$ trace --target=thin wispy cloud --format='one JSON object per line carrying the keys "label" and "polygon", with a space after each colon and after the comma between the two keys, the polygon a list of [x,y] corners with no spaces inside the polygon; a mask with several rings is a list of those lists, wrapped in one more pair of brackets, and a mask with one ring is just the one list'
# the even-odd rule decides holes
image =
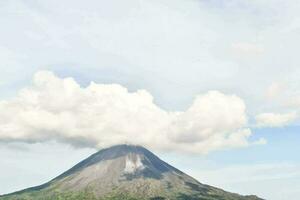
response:
{"label": "thin wispy cloud", "polygon": [[297,117],[297,113],[295,112],[292,112],[288,113],[262,113],[256,116],[255,115],[256,122],[258,127],[281,127],[286,126],[290,124],[294,121],[295,121]]}

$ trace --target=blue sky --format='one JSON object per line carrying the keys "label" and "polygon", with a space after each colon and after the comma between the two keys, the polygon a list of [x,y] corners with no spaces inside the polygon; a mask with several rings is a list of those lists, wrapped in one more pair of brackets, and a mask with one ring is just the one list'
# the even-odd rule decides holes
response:
{"label": "blue sky", "polygon": [[[128,138],[138,138],[132,143],[140,143],[148,147],[170,163],[196,177],[199,181],[244,194],[255,194],[273,200],[295,199],[299,196],[300,186],[299,133],[300,88],[299,34],[300,27],[299,2],[292,0],[287,1],[279,0],[250,1],[234,0],[230,1],[174,0],[132,0],[92,1],[85,3],[70,1],[39,1],[5,0],[0,2],[0,22],[2,26],[0,33],[0,150],[0,193],[10,192],[45,182],[67,169],[99,148],[120,142],[130,142]],[[67,115],[55,115],[59,111],[76,116],[77,111],[72,104],[90,102],[89,107],[100,113],[108,113],[100,118],[111,122],[99,128],[93,112],[84,113],[85,106],[77,109],[84,114],[74,118]],[[90,116],[88,124],[93,130],[88,136],[82,128],[74,131],[74,122]],[[114,129],[113,119],[120,119],[122,131]],[[46,123],[50,117],[61,119],[62,123]],[[95,102],[103,100],[108,106],[99,108]],[[166,143],[152,144],[149,137]],[[148,117],[137,123],[140,115]],[[134,109],[144,112],[132,115]],[[123,116],[130,116],[131,121],[126,121]],[[92,96],[94,90],[101,96]],[[108,95],[114,95],[115,103]],[[65,98],[70,105],[63,103]],[[33,96],[42,96],[34,100]],[[44,101],[45,97],[53,100]],[[68,97],[68,91],[73,91]]]}

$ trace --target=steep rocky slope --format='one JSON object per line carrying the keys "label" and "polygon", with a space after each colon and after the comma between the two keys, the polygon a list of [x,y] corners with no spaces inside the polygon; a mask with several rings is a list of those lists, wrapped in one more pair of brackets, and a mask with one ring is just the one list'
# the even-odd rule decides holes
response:
{"label": "steep rocky slope", "polygon": [[196,180],[168,164],[143,147],[127,145],[118,145],[110,148],[101,150],[79,163],[69,170],[47,183],[41,186],[35,187],[0,197],[0,200],[23,199],[84,199],[88,200],[93,199],[147,199],[151,200],[166,199],[176,199],[180,200],[187,199],[191,200],[195,199],[204,200],[260,200],[255,196],[243,196],[227,192],[217,188],[202,184]]}

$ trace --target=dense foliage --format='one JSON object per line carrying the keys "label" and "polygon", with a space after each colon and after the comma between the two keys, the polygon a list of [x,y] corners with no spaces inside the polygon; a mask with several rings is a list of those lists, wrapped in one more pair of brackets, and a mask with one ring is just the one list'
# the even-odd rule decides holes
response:
{"label": "dense foliage", "polygon": [[19,194],[11,195],[0,197],[0,200],[165,200],[169,199],[178,200],[246,200],[244,199],[251,200],[257,200],[258,198],[254,196],[242,197],[222,196],[215,194],[210,194],[206,196],[202,196],[201,194],[174,194],[173,197],[163,197],[164,195],[156,197],[144,197],[126,194],[122,194],[116,193],[107,195],[104,197],[97,198],[93,193],[88,191],[78,192],[66,192],[62,193],[58,192],[41,191],[37,192],[30,192]]}

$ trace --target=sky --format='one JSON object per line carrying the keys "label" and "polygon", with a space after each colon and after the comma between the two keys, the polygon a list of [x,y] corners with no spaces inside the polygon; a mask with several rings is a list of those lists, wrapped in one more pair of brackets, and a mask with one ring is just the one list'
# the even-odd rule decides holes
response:
{"label": "sky", "polygon": [[166,161],[196,178],[201,182],[242,194],[255,194],[261,197],[274,200],[297,199],[300,195],[299,119],[300,103],[300,60],[298,55],[300,42],[300,3],[295,0],[150,0],[96,0],[84,2],[65,0],[61,1],[53,0],[2,0],[0,4],[0,142],[0,195],[43,183],[58,175],[99,149],[121,143],[139,144],[147,147]]}

